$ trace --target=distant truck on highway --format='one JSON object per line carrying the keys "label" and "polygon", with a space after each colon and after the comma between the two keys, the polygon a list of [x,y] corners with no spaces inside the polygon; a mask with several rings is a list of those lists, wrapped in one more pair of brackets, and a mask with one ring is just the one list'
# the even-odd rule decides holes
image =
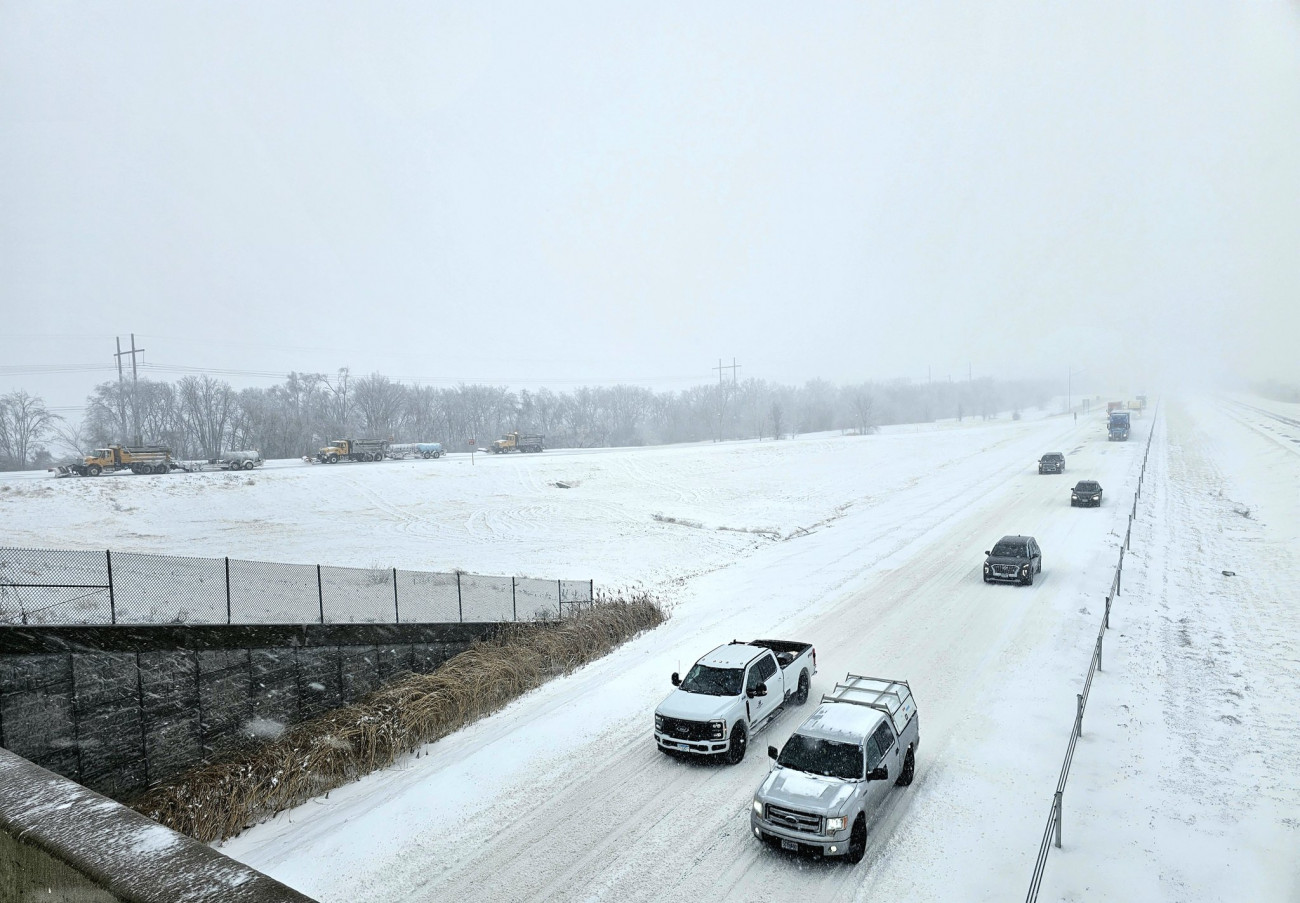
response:
{"label": "distant truck on highway", "polygon": [[380,461],[387,455],[389,443],[387,439],[334,439],[330,445],[319,450],[316,456],[318,462],[332,464],[341,460],[356,461]]}
{"label": "distant truck on highway", "polygon": [[522,435],[517,431],[506,434],[500,439],[494,441],[488,451],[498,454],[513,452],[540,452],[544,450],[544,437],[540,435]]}
{"label": "distant truck on highway", "polygon": [[754,795],[750,814],[751,828],[757,839],[787,850],[831,856],[843,856],[855,864],[865,856],[868,821],[889,795],[891,783],[904,788],[913,782],[919,737],[919,714],[907,681],[850,674],[829,693],[824,695],[817,710],[795,731],[779,752],[773,745],[767,751],[776,763]]}
{"label": "distant truck on highway", "polygon": [[1131,426],[1129,412],[1116,410],[1109,413],[1108,418],[1108,441],[1128,441]]}
{"label": "distant truck on highway", "polygon": [[682,678],[674,671],[671,682],[677,688],[656,708],[654,734],[657,747],[666,754],[678,752],[721,757],[730,765],[743,761],[750,738],[788,707],[806,703],[812,676],[816,674],[816,651],[811,644],[778,640],[756,640],[748,642],[734,641],[713,650],[696,662]]}

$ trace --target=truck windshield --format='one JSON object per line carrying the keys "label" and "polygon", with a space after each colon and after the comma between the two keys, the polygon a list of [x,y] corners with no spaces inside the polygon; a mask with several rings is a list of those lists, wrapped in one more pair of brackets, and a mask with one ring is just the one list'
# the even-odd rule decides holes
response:
{"label": "truck windshield", "polygon": [[778,762],[782,766],[809,773],[852,780],[862,779],[864,771],[863,749],[858,745],[804,736],[796,733],[786,743],[779,755]]}
{"label": "truck windshield", "polygon": [[696,663],[690,670],[680,685],[681,690],[691,693],[719,696],[740,696],[743,673],[742,669],[728,669],[716,668]]}
{"label": "truck windshield", "polygon": [[1021,544],[1005,543],[1000,542],[993,547],[992,554],[995,557],[1027,557],[1025,546]]}

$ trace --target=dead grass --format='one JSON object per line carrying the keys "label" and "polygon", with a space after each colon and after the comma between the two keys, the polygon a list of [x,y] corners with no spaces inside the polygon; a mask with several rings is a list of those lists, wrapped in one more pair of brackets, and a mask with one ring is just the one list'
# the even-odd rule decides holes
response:
{"label": "dead grass", "polygon": [[476,643],[432,673],[406,676],[353,704],[296,725],[271,742],[244,751],[238,758],[200,766],[146,793],[133,808],[167,826],[207,843],[227,838],[282,811],[381,768],[497,710],[528,691],[600,657],[637,634],[663,622],[667,616],[659,600],[638,591],[623,597],[598,598],[592,608],[562,621],[543,624],[506,624],[492,640]]}

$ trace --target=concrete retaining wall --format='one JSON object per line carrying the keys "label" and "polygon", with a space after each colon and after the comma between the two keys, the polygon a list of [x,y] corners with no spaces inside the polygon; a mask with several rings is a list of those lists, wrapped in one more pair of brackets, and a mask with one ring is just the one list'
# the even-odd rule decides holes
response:
{"label": "concrete retaining wall", "polygon": [[102,627],[0,627],[0,746],[89,788],[123,801],[224,749],[352,701],[405,672],[426,673],[498,628],[496,624],[365,625]]}
{"label": "concrete retaining wall", "polygon": [[0,748],[0,903],[29,903],[34,900],[139,903],[313,903],[310,898],[194,840],[170,830],[125,807]]}

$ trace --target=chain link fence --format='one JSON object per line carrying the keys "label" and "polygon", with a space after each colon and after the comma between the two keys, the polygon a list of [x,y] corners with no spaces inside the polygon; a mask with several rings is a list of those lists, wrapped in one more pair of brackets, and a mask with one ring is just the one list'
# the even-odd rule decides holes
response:
{"label": "chain link fence", "polygon": [[293,564],[102,551],[49,550],[0,548],[0,625],[412,623],[483,622],[553,620],[566,617],[593,603],[593,581],[560,580]]}

